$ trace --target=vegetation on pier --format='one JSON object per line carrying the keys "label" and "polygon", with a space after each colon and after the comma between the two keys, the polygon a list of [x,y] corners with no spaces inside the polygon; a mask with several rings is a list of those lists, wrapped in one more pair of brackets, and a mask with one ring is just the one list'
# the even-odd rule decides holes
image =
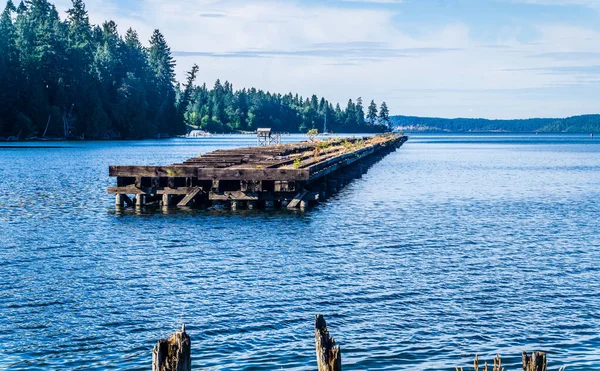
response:
{"label": "vegetation on pier", "polygon": [[388,120],[387,106],[383,103],[379,114],[373,101],[369,107],[366,121],[362,100],[350,101],[344,109],[314,95],[306,98],[291,94],[281,95],[250,88],[235,91],[230,83],[217,81],[211,89],[193,84],[200,70],[196,65],[188,74],[187,81],[182,85],[175,83],[175,64],[170,48],[159,30],[154,31],[148,46],[144,46],[133,29],[127,30],[124,36],[118,33],[116,22],[107,21],[100,25],[91,25],[83,0],[74,0],[63,21],[55,7],[47,0],[24,0],[17,5],[9,0],[0,17],[0,137],[42,137],[135,138],[155,137],[159,134],[169,135],[184,134],[190,127],[221,132],[237,130],[253,130],[263,125],[280,131],[305,132],[312,128],[323,128],[326,116],[329,129],[338,132],[368,132],[381,131]]}

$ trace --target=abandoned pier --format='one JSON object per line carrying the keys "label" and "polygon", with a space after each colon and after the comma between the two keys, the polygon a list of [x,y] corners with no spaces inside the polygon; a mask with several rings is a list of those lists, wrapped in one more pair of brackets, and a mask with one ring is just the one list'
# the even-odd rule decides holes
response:
{"label": "abandoned pier", "polygon": [[149,204],[159,204],[165,207],[200,207],[221,204],[230,206],[232,210],[266,208],[304,209],[326,199],[354,179],[363,175],[370,166],[401,146],[409,138],[394,134],[385,134],[372,137],[322,140],[280,145],[282,144],[214,151],[170,166],[109,166],[109,176],[117,178],[117,186],[108,188],[108,193],[116,195],[116,207],[130,206],[139,208]]}

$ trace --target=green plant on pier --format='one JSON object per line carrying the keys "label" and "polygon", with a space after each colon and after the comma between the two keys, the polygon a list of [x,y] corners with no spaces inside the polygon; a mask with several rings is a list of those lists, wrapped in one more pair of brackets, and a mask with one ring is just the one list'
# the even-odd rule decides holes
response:
{"label": "green plant on pier", "polygon": [[181,174],[181,170],[179,169],[168,168],[167,167],[166,172],[168,176],[169,177],[173,177],[177,176]]}
{"label": "green plant on pier", "polygon": [[297,169],[301,167],[302,166],[302,162],[300,158],[296,158],[294,161],[293,166],[294,169]]}
{"label": "green plant on pier", "polygon": [[318,130],[316,129],[312,129],[307,132],[307,135],[310,141],[314,141],[315,139],[319,134]]}

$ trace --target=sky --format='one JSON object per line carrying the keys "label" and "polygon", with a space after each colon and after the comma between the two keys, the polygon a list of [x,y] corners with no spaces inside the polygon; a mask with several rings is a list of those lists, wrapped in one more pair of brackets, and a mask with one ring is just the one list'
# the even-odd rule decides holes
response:
{"label": "sky", "polygon": [[[237,89],[252,87],[279,93],[293,92],[305,96],[316,94],[344,107],[349,99],[361,98],[365,101],[386,102],[392,114],[444,117],[521,118],[534,117],[559,117],[600,112],[600,0],[270,0],[242,1],[236,0],[86,0],[91,22],[97,25],[108,19],[115,20],[122,34],[130,27],[136,29],[146,45],[154,29],[159,29],[165,36],[176,59],[178,80],[183,81],[186,72],[194,63],[200,66],[198,82],[212,86],[216,79],[227,80]],[[70,4],[70,0],[56,0],[56,5],[62,16]]]}

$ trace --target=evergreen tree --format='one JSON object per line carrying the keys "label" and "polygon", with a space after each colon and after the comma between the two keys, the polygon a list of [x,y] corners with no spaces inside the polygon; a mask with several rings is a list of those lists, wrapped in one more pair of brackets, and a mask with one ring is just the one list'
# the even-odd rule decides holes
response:
{"label": "evergreen tree", "polygon": [[4,131],[9,131],[12,135],[17,134],[11,131],[8,125],[10,121],[15,119],[15,108],[18,98],[18,83],[19,79],[18,62],[19,57],[15,39],[15,28],[12,19],[12,14],[17,11],[13,2],[9,0],[3,12],[0,16],[0,134]]}
{"label": "evergreen tree", "polygon": [[184,86],[184,90],[179,101],[178,106],[179,115],[181,116],[180,120],[184,120],[185,113],[187,110],[191,100],[192,94],[194,90],[194,83],[199,69],[198,65],[194,64],[191,70],[187,74],[187,78],[186,83]]}
{"label": "evergreen tree", "polygon": [[380,121],[389,127],[390,123],[389,112],[387,105],[385,102],[382,102],[380,109],[379,116]]}
{"label": "evergreen tree", "polygon": [[360,96],[358,99],[357,97],[356,110],[356,128],[360,128],[364,126],[365,120],[365,116],[362,99]]}
{"label": "evergreen tree", "polygon": [[158,30],[154,31],[147,48],[142,45],[136,32],[130,28],[122,38],[114,21],[107,21],[99,25],[92,25],[83,0],[74,0],[63,21],[54,7],[48,0],[24,0],[16,7],[12,0],[8,0],[5,9],[0,15],[0,137],[17,136],[23,138],[39,136],[71,138],[147,138],[162,134],[185,134],[186,126],[213,131],[254,130],[259,127],[270,127],[278,131],[304,132],[312,128],[322,130],[325,118],[329,129],[338,132],[379,131],[382,127],[366,125],[361,98],[355,104],[350,100],[344,111],[338,104],[334,106],[323,97],[312,95],[307,98],[290,93],[284,95],[251,88],[235,91],[231,82],[217,80],[211,90],[206,85],[196,86],[194,82],[199,72],[198,66],[193,67],[182,86],[175,82],[175,63],[165,38]]}
{"label": "evergreen tree", "polygon": [[149,119],[155,121],[159,134],[181,134],[185,132],[185,127],[179,124],[174,129],[171,125],[176,123],[175,96],[175,73],[174,71],[175,63],[170,50],[164,37],[159,30],[155,30],[150,41],[150,47],[148,53],[148,60],[153,82],[154,89],[150,89],[148,102],[150,107],[150,115]]}
{"label": "evergreen tree", "polygon": [[372,100],[368,108],[367,117],[368,122],[372,125],[374,125],[376,123],[377,119],[377,106],[374,101],[375,100]]}

